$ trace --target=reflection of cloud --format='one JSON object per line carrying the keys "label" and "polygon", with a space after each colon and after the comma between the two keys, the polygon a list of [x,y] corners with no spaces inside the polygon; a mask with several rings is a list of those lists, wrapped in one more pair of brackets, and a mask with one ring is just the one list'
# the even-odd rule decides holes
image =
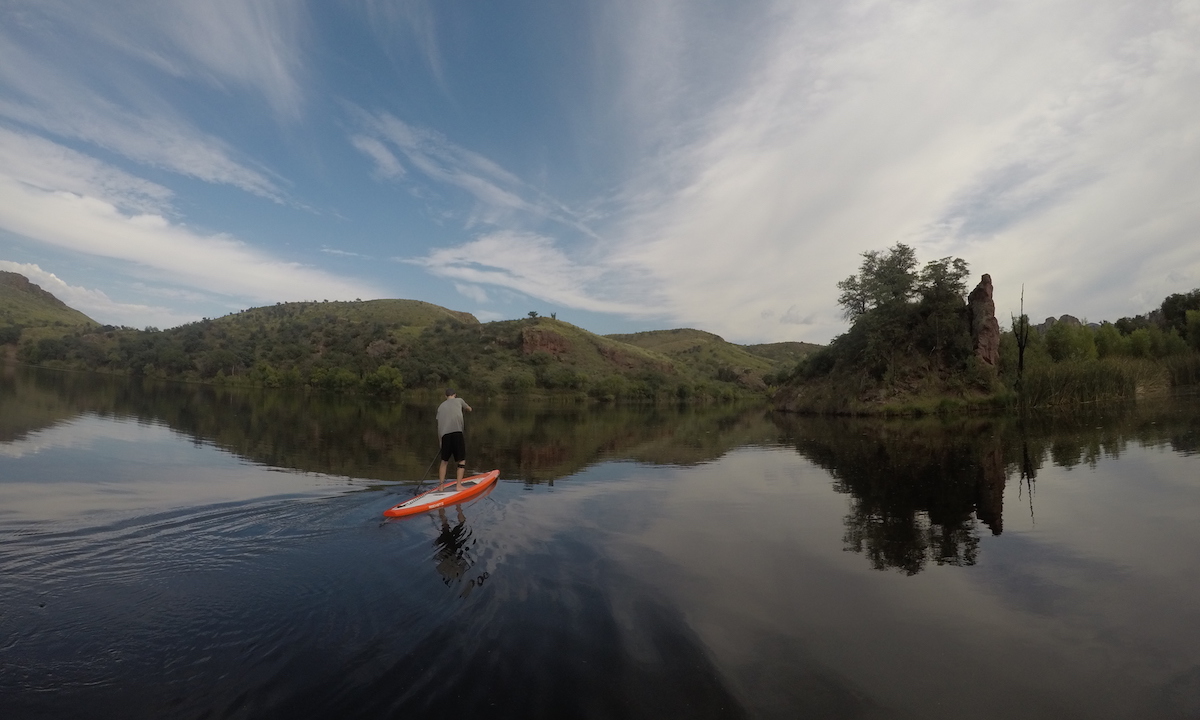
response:
{"label": "reflection of cloud", "polygon": [[[0,475],[0,515],[9,528],[13,522],[37,524],[61,520],[77,523],[81,518],[104,523],[103,517],[144,515],[172,508],[201,508],[218,502],[227,508],[236,503],[285,494],[293,498],[298,494],[334,494],[347,489],[346,479],[314,473],[297,473],[249,465],[204,442],[181,436],[164,425],[86,414],[34,432],[21,440],[0,443],[0,459],[9,464]],[[81,457],[93,462],[84,473],[62,471],[65,467],[76,468]]]}
{"label": "reflection of cloud", "polygon": [[82,415],[33,432],[21,439],[0,443],[0,456],[17,459],[51,450],[72,449],[92,449],[98,441],[117,440],[127,442],[140,442],[169,434],[169,429],[129,422],[115,422],[90,415]]}

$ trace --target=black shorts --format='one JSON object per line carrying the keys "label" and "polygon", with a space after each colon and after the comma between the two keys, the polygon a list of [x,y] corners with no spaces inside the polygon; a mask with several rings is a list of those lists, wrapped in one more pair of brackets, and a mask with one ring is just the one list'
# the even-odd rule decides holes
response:
{"label": "black shorts", "polygon": [[447,461],[453,456],[457,462],[465,461],[466,452],[465,447],[465,438],[463,432],[459,431],[445,434],[441,438],[441,457],[442,461]]}

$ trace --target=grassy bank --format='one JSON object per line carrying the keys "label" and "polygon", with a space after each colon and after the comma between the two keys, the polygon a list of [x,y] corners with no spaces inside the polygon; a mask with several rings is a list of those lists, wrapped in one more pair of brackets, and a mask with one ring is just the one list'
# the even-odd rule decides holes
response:
{"label": "grassy bank", "polygon": [[862,416],[918,416],[1001,410],[1046,409],[1112,402],[1121,402],[1166,395],[1176,388],[1200,385],[1200,354],[1193,353],[1156,360],[1120,357],[1041,364],[1027,370],[1019,383],[1012,377],[976,368],[960,374],[931,375],[915,380],[887,383],[859,374],[835,374],[783,389],[776,396],[776,406],[787,411],[811,414]]}

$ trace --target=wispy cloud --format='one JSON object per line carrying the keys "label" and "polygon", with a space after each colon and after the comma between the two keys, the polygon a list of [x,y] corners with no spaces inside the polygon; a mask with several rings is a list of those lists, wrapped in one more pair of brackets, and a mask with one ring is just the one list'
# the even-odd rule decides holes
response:
{"label": "wispy cloud", "polygon": [[224,142],[200,130],[167,102],[168,95],[160,91],[161,85],[185,80],[222,90],[228,86],[245,91],[247,99],[265,98],[281,117],[294,118],[301,108],[301,92],[296,76],[299,66],[299,40],[305,23],[291,4],[270,2],[249,4],[235,2],[201,3],[176,2],[151,12],[131,4],[82,5],[49,1],[11,7],[0,25],[0,116],[67,138],[85,141],[141,163],[213,183],[226,184],[281,202],[285,195],[267,173],[235,158],[237,153]]}
{"label": "wispy cloud", "polygon": [[126,210],[166,212],[173,193],[169,189],[137,177],[83,154],[29,133],[13,132],[0,126],[0,168],[19,182],[45,190],[58,190],[98,197]]}
{"label": "wispy cloud", "polygon": [[[784,4],[772,9],[773,32],[754,54],[757,66],[742,76],[741,88],[716,103],[689,106],[686,95],[662,112],[691,112],[704,122],[681,121],[682,140],[651,157],[628,188],[621,244],[607,260],[642,269],[663,294],[663,310],[682,322],[700,324],[733,338],[790,338],[798,327],[782,319],[809,320],[804,338],[823,341],[845,327],[834,306],[835,282],[857,270],[859,252],[903,241],[915,245],[926,260],[954,253],[968,259],[974,271],[993,273],[1002,315],[1026,282],[1026,305],[1099,317],[1130,311],[1124,299],[1138,292],[1162,298],[1169,264],[1194,283],[1200,279],[1200,205],[1194,202],[1195,168],[1199,167],[1200,67],[1200,14],[1190,5],[1166,2],[1134,6],[1113,2],[1029,2],[998,5],[974,2],[846,3],[817,12],[807,6]],[[628,61],[643,66],[652,54]]]}
{"label": "wispy cloud", "polygon": [[388,179],[403,176],[406,171],[392,152],[382,143],[374,138],[361,135],[353,135],[350,139],[352,145],[366,155],[375,162],[375,173],[377,177]]}
{"label": "wispy cloud", "polygon": [[147,197],[160,204],[168,199],[162,189],[90,158],[45,141],[26,142],[18,133],[0,133],[0,154],[8,163],[0,167],[0,227],[31,239],[76,252],[125,262],[131,274],[172,282],[215,295],[260,301],[378,297],[383,294],[371,286],[295,263],[280,261],[225,234],[203,234],[158,212],[145,210]]}
{"label": "wispy cloud", "polygon": [[411,126],[387,113],[372,115],[361,113],[361,119],[368,137],[360,134],[354,136],[353,143],[376,162],[376,173],[389,177],[400,164],[381,142],[386,142],[402,154],[409,165],[433,181],[458,188],[475,198],[477,220],[494,224],[516,212],[546,215],[548,210],[524,199],[521,194],[525,186],[518,178],[483,156],[456,145],[437,132]]}
{"label": "wispy cloud", "polygon": [[394,178],[404,172],[404,167],[388,146],[401,154],[408,166],[436,184],[455,188],[474,200],[474,208],[467,220],[467,226],[484,225],[500,226],[510,230],[517,226],[527,227],[547,219],[591,238],[595,235],[579,214],[544,192],[530,185],[485,156],[455,144],[436,131],[413,126],[388,113],[372,114],[352,108],[363,131],[351,136],[351,143],[374,161],[376,176]]}
{"label": "wispy cloud", "polygon": [[435,249],[423,257],[398,259],[427,269],[431,274],[473,284],[502,287],[566,307],[640,317],[658,315],[653,304],[639,303],[636,297],[622,293],[618,288],[629,289],[622,268],[595,262],[579,262],[568,256],[551,238],[530,233],[496,232],[456,247]]}
{"label": "wispy cloud", "polygon": [[485,289],[478,285],[471,285],[456,282],[454,285],[455,289],[458,293],[479,303],[484,304],[489,303],[490,299]]}
{"label": "wispy cloud", "polygon": [[[299,115],[303,102],[302,53],[311,25],[304,4],[286,0],[211,0],[199,3],[182,0],[161,0],[151,3],[135,0],[82,4],[61,0],[18,1],[9,15],[23,32],[8,36],[37,42],[41,62],[82,76],[93,73],[86,63],[101,52],[113,51],[103,59],[111,62],[125,59],[132,62],[120,69],[140,77],[146,69],[174,78],[206,84],[220,90],[236,90],[264,100],[281,116],[293,118]],[[104,84],[126,93],[130,88],[114,84],[109,76]]]}
{"label": "wispy cloud", "polygon": [[367,256],[359,253],[328,247],[322,247],[320,251],[324,253],[344,257],[366,258]]}
{"label": "wispy cloud", "polygon": [[428,0],[361,0],[371,27],[385,49],[394,54],[398,48],[414,47],[438,83],[445,89],[445,75],[433,8]]}
{"label": "wispy cloud", "polygon": [[[1200,97],[1191,90],[1200,83],[1200,12],[1165,0],[1136,8],[1113,2],[913,3],[850,2],[832,6],[753,3],[742,18],[706,13],[683,1],[655,0],[614,5],[615,26],[634,30],[610,41],[622,50],[619,102],[639,161],[608,207],[604,240],[587,228],[587,245],[522,230],[521,217],[556,217],[583,227],[580,214],[563,211],[511,173],[433,132],[411,126],[388,114],[360,114],[361,134],[384,147],[361,147],[385,178],[398,166],[467,193],[476,200],[476,220],[502,229],[454,248],[434,250],[416,262],[435,274],[479,285],[502,287],[572,307],[641,316],[650,308],[677,323],[705,327],[733,339],[828,339],[846,327],[835,303],[836,282],[857,270],[861,252],[903,242],[915,245],[923,260],[957,254],[995,278],[1001,316],[1025,283],[1027,306],[1107,318],[1145,309],[1129,307],[1129,297],[1155,298],[1200,283],[1200,245],[1188,239],[1200,228],[1200,206],[1191,200],[1195,166],[1200,168]],[[709,59],[691,51],[712,36],[722,38]]]}

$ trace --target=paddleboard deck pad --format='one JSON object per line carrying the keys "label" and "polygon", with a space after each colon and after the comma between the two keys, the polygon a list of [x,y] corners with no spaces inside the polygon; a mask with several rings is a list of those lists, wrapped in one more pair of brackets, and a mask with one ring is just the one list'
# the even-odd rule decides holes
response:
{"label": "paddleboard deck pad", "polygon": [[443,507],[458,504],[480,496],[498,480],[499,469],[464,478],[461,484],[462,490],[455,491],[455,480],[449,480],[428,491],[392,507],[383,513],[388,517],[402,517],[422,513]]}

